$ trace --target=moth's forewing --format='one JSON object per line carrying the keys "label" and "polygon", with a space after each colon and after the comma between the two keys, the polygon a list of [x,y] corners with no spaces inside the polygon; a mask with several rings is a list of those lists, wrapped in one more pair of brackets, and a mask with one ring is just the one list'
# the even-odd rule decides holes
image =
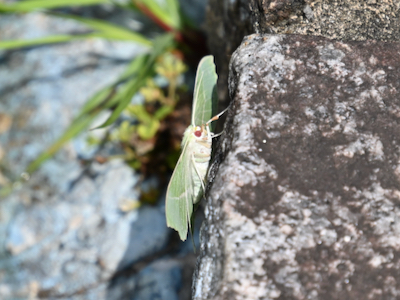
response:
{"label": "moth's forewing", "polygon": [[190,125],[185,134],[182,146],[182,152],[173,173],[168,186],[166,197],[166,212],[167,226],[177,230],[182,241],[186,240],[189,224],[193,211],[193,186],[192,182],[190,153],[187,151],[191,136],[189,135],[191,126]]}
{"label": "moth's forewing", "polygon": [[200,62],[197,70],[195,86],[193,99],[192,118],[192,125],[200,126],[200,125],[204,124],[217,114],[217,106],[218,102],[217,89],[216,85],[218,76],[217,77],[214,61],[214,57],[210,55],[203,58]]}

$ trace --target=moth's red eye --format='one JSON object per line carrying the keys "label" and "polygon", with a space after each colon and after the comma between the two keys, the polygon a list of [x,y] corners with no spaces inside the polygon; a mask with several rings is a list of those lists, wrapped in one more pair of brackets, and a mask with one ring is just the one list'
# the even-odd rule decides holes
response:
{"label": "moth's red eye", "polygon": [[194,135],[197,137],[201,137],[202,133],[201,130],[198,130],[194,132]]}

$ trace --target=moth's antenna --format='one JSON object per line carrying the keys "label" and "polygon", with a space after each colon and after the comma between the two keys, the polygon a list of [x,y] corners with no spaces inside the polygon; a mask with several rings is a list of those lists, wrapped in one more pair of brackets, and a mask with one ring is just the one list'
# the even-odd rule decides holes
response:
{"label": "moth's antenna", "polygon": [[220,116],[224,114],[229,108],[229,105],[228,107],[218,114],[212,118],[208,121],[207,120],[206,124],[207,126],[210,122],[218,120]]}

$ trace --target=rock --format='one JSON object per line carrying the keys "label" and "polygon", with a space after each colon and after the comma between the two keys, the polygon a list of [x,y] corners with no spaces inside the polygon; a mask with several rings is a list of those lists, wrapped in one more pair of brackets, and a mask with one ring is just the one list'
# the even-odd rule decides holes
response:
{"label": "rock", "polygon": [[400,25],[399,19],[392,17],[398,15],[400,8],[398,5],[389,2],[377,4],[375,1],[352,0],[348,1],[337,0],[331,1],[319,1],[279,0],[264,1],[258,0],[251,0],[249,8],[253,17],[252,23],[256,32],[263,33],[314,35],[343,40],[357,40],[359,41],[371,39],[385,41],[399,41]]}
{"label": "rock", "polygon": [[[63,201],[58,201],[58,194],[51,198],[47,202],[30,205],[20,210],[9,223],[5,243],[6,248],[11,255],[2,259],[14,261],[16,266],[21,268],[18,281],[12,286],[12,290],[23,290],[33,278],[37,281],[39,292],[52,296],[76,293],[96,285],[98,281],[108,280],[117,272],[151,254],[156,253],[165,247],[168,236],[163,207],[147,207],[124,214],[119,209],[118,205],[121,199],[137,197],[131,189],[136,180],[131,168],[119,161],[110,161],[101,173],[97,173],[94,183],[87,178],[81,179],[71,192],[61,195]],[[0,269],[8,280],[15,278],[9,269]],[[84,198],[80,196],[83,189],[87,190]],[[18,198],[18,194],[14,193],[10,198]]]}
{"label": "rock", "polygon": [[203,0],[179,0],[179,4],[184,14],[195,24],[197,28],[201,28],[203,26],[205,15],[205,9],[207,1]]}
{"label": "rock", "polygon": [[208,3],[206,17],[206,28],[208,39],[208,44],[211,52],[214,56],[217,69],[218,79],[219,110],[221,111],[226,108],[229,102],[227,85],[229,72],[228,68],[231,55],[240,44],[244,36],[254,33],[253,27],[251,21],[251,13],[249,10],[249,1],[245,0],[232,1],[224,0],[210,0]]}
{"label": "rock", "polygon": [[[151,283],[154,291],[158,291],[168,299],[178,299],[183,290],[188,290],[190,285],[182,274],[193,270],[194,258],[186,259],[187,251],[180,253],[174,248],[169,258],[165,258],[172,231],[166,228],[163,202],[155,206],[144,206],[136,210],[124,213],[119,209],[122,201],[139,199],[139,175],[122,161],[117,159],[101,164],[95,162],[84,166],[80,158],[91,159],[96,148],[88,146],[86,142],[87,132],[67,144],[56,156],[47,162],[22,185],[16,185],[12,194],[0,200],[0,299],[34,299],[39,298],[54,299],[127,299],[108,296],[145,294],[146,283]],[[0,56],[0,117],[8,123],[1,123],[0,145],[1,173],[4,169],[11,178],[18,177],[30,161],[59,137],[88,98],[102,88],[116,80],[132,58],[145,49],[133,44],[91,39],[43,47],[35,47],[18,51],[1,51]],[[47,16],[41,13],[19,16],[3,15],[0,21],[0,39],[19,38],[32,38],[58,33],[79,32],[83,27],[75,22]],[[133,273],[123,281],[118,276],[136,264],[141,264],[139,271]],[[111,287],[110,281],[115,279],[117,283]],[[105,132],[94,131],[101,137]],[[100,118],[94,126],[101,123]],[[29,174],[22,174],[28,179]]]}
{"label": "rock", "polygon": [[400,43],[336,41],[321,37],[294,35],[254,35],[247,36],[231,58],[229,86],[232,102],[225,129],[216,153],[210,180],[212,184],[205,213],[206,220],[201,231],[201,252],[194,281],[193,299],[397,299],[400,294],[399,276],[400,180],[400,110],[399,93]]}
{"label": "rock", "polygon": [[158,262],[148,267],[141,272],[138,279],[137,286],[138,291],[133,299],[137,300],[166,299],[174,299],[178,300],[178,292],[180,288],[181,277],[180,279],[181,272],[181,268],[176,261],[158,261]]}
{"label": "rock", "polygon": [[398,16],[400,12],[400,6],[390,1],[386,2],[357,0],[306,1],[294,0],[249,0],[210,0],[207,13],[207,25],[208,41],[211,51],[215,56],[219,79],[218,83],[221,109],[226,107],[229,102],[228,91],[226,85],[228,78],[228,69],[229,61],[233,52],[240,44],[244,36],[257,33],[296,34],[321,36],[343,40],[356,40],[361,41],[371,39],[383,41],[399,41],[400,33],[400,22]]}

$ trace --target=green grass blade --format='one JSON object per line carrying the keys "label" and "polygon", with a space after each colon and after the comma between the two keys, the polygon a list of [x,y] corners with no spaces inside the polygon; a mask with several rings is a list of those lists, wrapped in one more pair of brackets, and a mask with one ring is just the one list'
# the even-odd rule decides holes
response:
{"label": "green grass blade", "polygon": [[93,129],[102,128],[110,125],[115,122],[124,109],[125,109],[130,102],[132,98],[144,84],[145,80],[149,77],[151,70],[144,63],[142,70],[145,70],[145,72],[142,72],[129,81],[127,83],[123,88],[118,98],[118,103],[116,107],[113,111],[111,115],[106,121],[106,122],[99,126]]}
{"label": "green grass blade", "polygon": [[174,25],[174,29],[178,30],[182,29],[182,24],[180,7],[179,2],[176,0],[166,0],[166,7],[167,9],[166,14],[169,15],[172,20]]}
{"label": "green grass blade", "polygon": [[109,3],[109,0],[50,0],[52,1],[46,0],[31,0],[27,1],[23,1],[15,2],[11,4],[7,4],[0,2],[0,12],[9,12],[22,13],[29,12],[42,9],[52,9],[61,7],[74,6],[83,6],[94,5],[104,3]]}
{"label": "green grass blade", "polygon": [[124,72],[115,83],[102,89],[87,101],[76,118],[72,122],[70,127],[65,131],[61,137],[46,150],[37,157],[34,161],[29,164],[26,171],[31,174],[34,171],[44,162],[51,157],[67,142],[81,132],[87,129],[98,114],[106,109],[117,105],[118,100],[122,98],[123,89],[118,93],[116,86],[131,76],[139,72],[144,60],[148,56],[143,54],[135,58],[128,66]]}
{"label": "green grass blade", "polygon": [[90,38],[102,38],[110,40],[124,40],[129,41],[138,42],[147,46],[151,46],[151,41],[147,40],[144,40],[139,37],[136,39],[132,36],[129,37],[125,36],[120,36],[110,33],[107,32],[103,33],[94,33],[79,35],[54,35],[36,39],[24,40],[6,40],[0,41],[0,49],[6,50],[37,46],[42,45],[69,42],[74,40]]}
{"label": "green grass blade", "polygon": [[147,59],[147,54],[142,54],[137,56],[136,56],[134,60],[131,61],[131,62],[119,78],[119,81],[125,81],[127,80],[134,75],[138,74]]}
{"label": "green grass blade", "polygon": [[12,49],[35,46],[49,44],[67,42],[78,39],[91,38],[95,37],[113,40],[122,40],[135,42],[145,46],[152,47],[152,41],[137,33],[131,31],[123,27],[112,24],[111,23],[99,20],[83,18],[80,17],[62,14],[51,14],[61,17],[75,20],[82,23],[91,28],[99,32],[77,35],[55,35],[36,39],[26,40],[6,40],[0,41],[0,49]]}
{"label": "green grass blade", "polygon": [[159,55],[166,52],[173,45],[174,41],[172,34],[166,34],[154,40],[152,52],[149,54],[147,59],[142,61],[142,65],[139,72],[137,76],[130,81],[127,85],[122,95],[123,95],[118,105],[109,118],[106,122],[98,127],[96,128],[102,128],[108,126],[117,120],[117,119],[122,112],[127,106],[130,102],[132,98],[144,84],[146,79],[152,74],[154,67],[155,62]]}
{"label": "green grass blade", "polygon": [[28,166],[26,170],[29,174],[36,170],[42,163],[51,157],[69,140],[74,137],[88,127],[96,116],[99,113],[95,111],[90,114],[83,115],[75,119],[72,124],[56,142],[50,147],[43,152],[32,162]]}
{"label": "green grass blade", "polygon": [[86,114],[89,114],[96,110],[101,111],[109,106],[112,106],[112,98],[115,98],[116,93],[116,89],[113,85],[102,89],[93,96],[85,103],[77,117],[78,118]]}
{"label": "green grass blade", "polygon": [[24,40],[6,40],[0,41],[0,49],[4,49],[5,50],[21,48],[49,44],[68,42],[73,40],[80,39],[88,38],[92,37],[96,37],[96,34],[86,34],[82,35],[55,35],[36,39]]}
{"label": "green grass blade", "polygon": [[[133,59],[126,69],[113,85],[103,89],[94,96],[88,101],[84,105],[81,109],[79,116],[86,114],[90,112],[95,109],[101,109],[101,110],[115,106],[122,97],[124,88],[122,88],[117,92],[116,86],[126,81],[131,77],[136,75],[140,70],[144,63],[147,58],[147,54],[142,54]],[[107,98],[111,98],[112,95],[112,99],[107,102]]]}
{"label": "green grass blade", "polygon": [[84,24],[89,27],[97,31],[98,31],[97,36],[109,39],[118,40],[129,40],[147,46],[152,47],[152,41],[140,34],[134,32],[126,28],[105,21],[94,19],[80,17],[71,15],[56,13],[50,13],[53,15],[64,18],[72,19]]}
{"label": "green grass blade", "polygon": [[47,149],[40,154],[35,160],[28,165],[26,172],[31,173],[37,169],[42,163],[54,155],[64,144],[77,135],[88,128],[98,114],[104,110],[105,108],[110,107],[114,97],[115,97],[115,87],[112,85],[104,88],[93,96],[86,104],[81,110],[80,114],[73,120],[71,124],[59,139],[55,142]]}
{"label": "green grass blade", "polygon": [[[159,1],[153,0],[133,0],[134,5],[141,7],[146,7],[149,13],[155,17],[163,23],[167,25],[171,28],[175,30],[181,30],[181,23],[179,9],[179,4],[177,0],[167,0],[161,7]],[[139,9],[142,11],[144,9]],[[146,12],[143,13],[147,14]]]}

